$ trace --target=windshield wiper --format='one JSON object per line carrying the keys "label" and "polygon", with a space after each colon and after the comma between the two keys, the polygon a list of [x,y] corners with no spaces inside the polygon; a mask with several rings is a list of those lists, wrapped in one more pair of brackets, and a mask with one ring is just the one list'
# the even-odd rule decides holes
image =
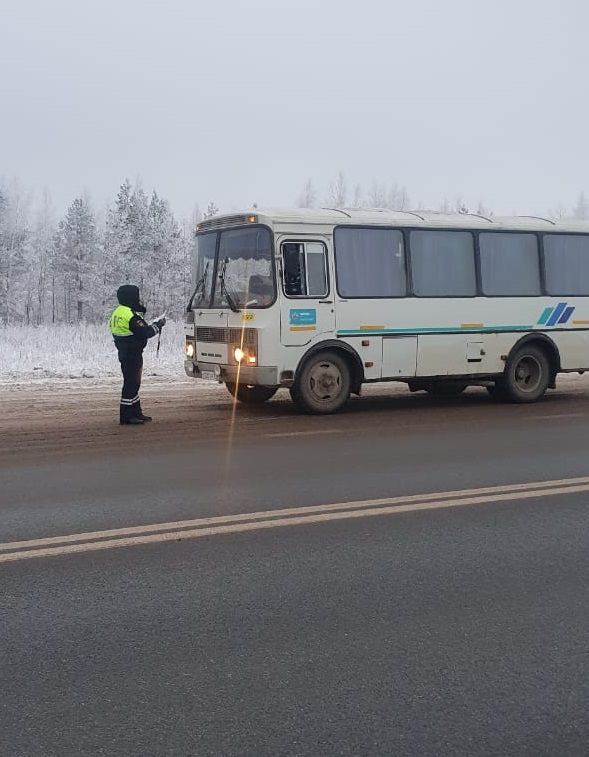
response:
{"label": "windshield wiper", "polygon": [[194,299],[201,289],[204,291],[204,287],[206,280],[210,261],[207,261],[204,271],[201,277],[197,283],[193,292],[190,298],[186,308],[186,312],[190,312],[192,308],[193,303]]}
{"label": "windshield wiper", "polygon": [[235,302],[226,285],[225,280],[226,269],[228,261],[227,257],[223,262],[220,274],[219,275],[219,280],[221,284],[221,292],[225,297],[230,308],[234,312],[239,313],[240,311]]}

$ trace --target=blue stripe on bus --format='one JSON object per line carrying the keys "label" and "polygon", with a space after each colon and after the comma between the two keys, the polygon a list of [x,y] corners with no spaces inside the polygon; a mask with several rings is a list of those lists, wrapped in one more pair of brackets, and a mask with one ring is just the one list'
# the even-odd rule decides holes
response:
{"label": "blue stripe on bus", "polygon": [[550,327],[556,325],[556,324],[566,308],[567,304],[560,302],[555,308],[552,314],[546,324],[546,326]]}
{"label": "blue stripe on bus", "polygon": [[566,324],[575,309],[576,308],[572,306],[568,306],[564,311],[558,322],[559,326],[561,324]]}

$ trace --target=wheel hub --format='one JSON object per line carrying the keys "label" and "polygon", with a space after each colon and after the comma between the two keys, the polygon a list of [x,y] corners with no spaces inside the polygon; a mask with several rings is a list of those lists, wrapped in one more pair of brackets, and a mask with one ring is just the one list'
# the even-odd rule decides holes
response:
{"label": "wheel hub", "polygon": [[319,364],[312,369],[309,377],[310,387],[313,394],[318,400],[328,400],[337,395],[341,388],[342,377],[338,367],[329,362],[324,362]]}
{"label": "wheel hub", "polygon": [[515,367],[514,376],[516,384],[521,391],[530,392],[535,391],[539,384],[542,374],[542,369],[537,359],[529,354],[521,359]]}

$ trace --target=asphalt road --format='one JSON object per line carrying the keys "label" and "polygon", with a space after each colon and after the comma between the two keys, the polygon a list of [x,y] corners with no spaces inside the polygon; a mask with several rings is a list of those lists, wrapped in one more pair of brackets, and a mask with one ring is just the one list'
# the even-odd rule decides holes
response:
{"label": "asphalt road", "polygon": [[282,397],[259,409],[233,408],[221,389],[181,384],[149,386],[144,401],[158,419],[150,427],[121,429],[113,422],[117,390],[109,384],[0,389],[0,755],[589,755],[589,465],[588,458],[589,383],[567,380],[543,402],[531,407],[494,405],[477,389],[458,399],[441,401],[380,386],[335,418],[299,417]]}

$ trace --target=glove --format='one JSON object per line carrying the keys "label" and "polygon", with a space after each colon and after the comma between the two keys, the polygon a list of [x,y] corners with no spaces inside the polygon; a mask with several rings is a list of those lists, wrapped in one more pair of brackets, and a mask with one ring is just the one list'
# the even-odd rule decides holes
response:
{"label": "glove", "polygon": [[160,318],[156,323],[156,324],[160,330],[161,330],[166,323],[166,318],[164,317],[162,318]]}

